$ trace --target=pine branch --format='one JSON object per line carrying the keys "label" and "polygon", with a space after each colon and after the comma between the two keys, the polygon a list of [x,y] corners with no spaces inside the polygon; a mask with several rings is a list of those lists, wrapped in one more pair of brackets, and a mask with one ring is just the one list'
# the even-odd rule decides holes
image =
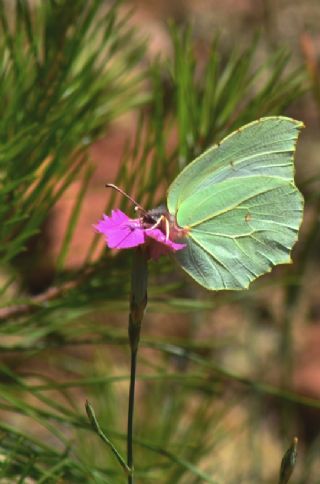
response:
{"label": "pine branch", "polygon": [[65,282],[58,286],[53,286],[42,293],[30,298],[26,303],[12,305],[0,308],[0,323],[5,321],[27,316],[37,311],[41,307],[45,307],[49,302],[64,296],[70,291],[75,289],[85,282],[93,274],[94,270],[92,267],[88,267],[75,279]]}

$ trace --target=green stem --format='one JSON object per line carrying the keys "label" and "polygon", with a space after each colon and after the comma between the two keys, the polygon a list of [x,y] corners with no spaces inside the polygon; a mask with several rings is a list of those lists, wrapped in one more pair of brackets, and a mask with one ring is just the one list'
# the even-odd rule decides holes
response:
{"label": "green stem", "polygon": [[127,435],[127,465],[132,471],[130,475],[128,475],[128,484],[134,484],[133,465],[133,420],[134,412],[135,390],[136,369],[137,357],[137,351],[134,352],[131,352],[131,369],[130,380],[129,397],[128,412]]}
{"label": "green stem", "polygon": [[138,247],[135,252],[133,258],[131,282],[131,289],[130,308],[128,332],[131,355],[130,388],[129,389],[128,417],[127,434],[127,464],[131,471],[128,477],[128,484],[134,484],[134,470],[133,447],[133,424],[135,396],[135,387],[137,358],[140,336],[141,326],[147,302],[147,256],[143,248]]}

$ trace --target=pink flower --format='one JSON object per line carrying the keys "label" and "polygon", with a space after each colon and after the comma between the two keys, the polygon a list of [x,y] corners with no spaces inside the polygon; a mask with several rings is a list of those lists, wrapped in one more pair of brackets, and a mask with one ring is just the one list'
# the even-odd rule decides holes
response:
{"label": "pink flower", "polygon": [[135,219],[131,219],[124,213],[120,209],[112,210],[111,216],[102,215],[103,217],[94,227],[96,230],[104,235],[108,247],[112,249],[126,249],[135,247],[145,244],[150,258],[157,259],[162,255],[177,251],[186,247],[186,244],[177,243],[169,239],[169,235],[180,237],[186,234],[180,229],[172,228],[167,217],[163,215],[157,219],[151,215],[145,215]]}

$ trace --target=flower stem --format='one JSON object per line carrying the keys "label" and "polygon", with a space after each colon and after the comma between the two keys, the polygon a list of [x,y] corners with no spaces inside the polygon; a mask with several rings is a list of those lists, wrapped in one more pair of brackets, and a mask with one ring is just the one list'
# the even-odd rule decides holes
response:
{"label": "flower stem", "polygon": [[136,370],[137,356],[137,351],[135,352],[131,352],[131,366],[130,383],[129,396],[128,413],[127,436],[127,466],[131,469],[131,473],[128,477],[128,484],[134,484],[133,465],[133,421],[134,411],[135,389]]}
{"label": "flower stem", "polygon": [[133,448],[133,423],[135,395],[135,386],[137,358],[140,336],[141,326],[147,302],[147,256],[143,248],[138,247],[134,253],[132,266],[131,287],[130,307],[128,333],[131,356],[130,386],[129,391],[128,415],[127,436],[127,464],[131,471],[128,477],[128,484],[134,484],[134,471]]}

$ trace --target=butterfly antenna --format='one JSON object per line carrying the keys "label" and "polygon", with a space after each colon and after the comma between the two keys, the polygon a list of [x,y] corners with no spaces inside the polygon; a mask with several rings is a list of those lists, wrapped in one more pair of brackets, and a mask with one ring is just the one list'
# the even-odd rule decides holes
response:
{"label": "butterfly antenna", "polygon": [[138,203],[128,194],[126,192],[116,185],[109,183],[108,182],[105,186],[105,187],[114,189],[120,193],[132,202],[135,207],[144,214],[146,215],[147,213],[145,209]]}

